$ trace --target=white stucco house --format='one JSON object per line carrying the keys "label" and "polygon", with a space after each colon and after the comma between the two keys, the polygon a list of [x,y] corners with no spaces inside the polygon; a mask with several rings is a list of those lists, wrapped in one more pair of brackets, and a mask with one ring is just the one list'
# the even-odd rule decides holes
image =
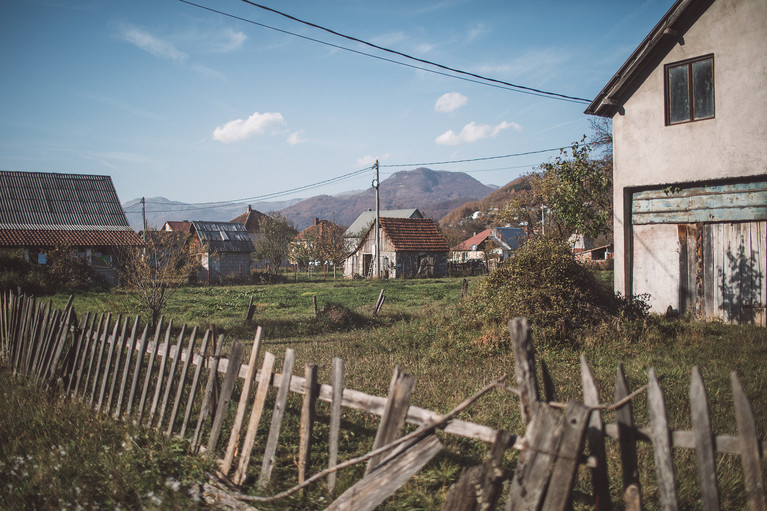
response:
{"label": "white stucco house", "polygon": [[678,0],[591,103],[585,113],[612,118],[614,153],[614,202],[615,290],[625,294],[649,294],[653,311],[663,312],[670,308],[693,313],[700,318],[765,324],[767,288],[767,60],[767,4],[764,0]]}

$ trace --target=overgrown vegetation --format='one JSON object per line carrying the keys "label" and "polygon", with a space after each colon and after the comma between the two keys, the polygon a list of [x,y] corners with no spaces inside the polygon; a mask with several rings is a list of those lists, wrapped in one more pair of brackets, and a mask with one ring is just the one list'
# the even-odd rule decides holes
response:
{"label": "overgrown vegetation", "polygon": [[105,284],[103,280],[87,262],[84,258],[79,256],[69,246],[58,246],[48,251],[46,264],[42,265],[30,263],[24,259],[21,251],[0,253],[0,290],[16,290],[20,287],[24,293],[39,295],[46,295],[58,292],[71,293],[103,288]]}

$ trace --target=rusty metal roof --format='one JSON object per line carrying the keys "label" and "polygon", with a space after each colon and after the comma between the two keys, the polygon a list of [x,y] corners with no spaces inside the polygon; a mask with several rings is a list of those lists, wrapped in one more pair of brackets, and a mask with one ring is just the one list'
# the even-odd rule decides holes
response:
{"label": "rusty metal roof", "polygon": [[196,234],[206,249],[212,252],[250,252],[254,251],[254,246],[248,233],[243,224],[239,223],[225,222],[193,221],[190,229],[190,233]]}
{"label": "rusty metal roof", "polygon": [[23,230],[86,231],[115,231],[134,232],[127,220],[111,180],[109,176],[31,172],[0,171],[0,229]]}

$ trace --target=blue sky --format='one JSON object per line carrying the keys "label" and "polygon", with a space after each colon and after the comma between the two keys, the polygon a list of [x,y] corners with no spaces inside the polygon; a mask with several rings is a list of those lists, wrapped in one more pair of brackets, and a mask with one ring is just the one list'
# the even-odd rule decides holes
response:
{"label": "blue sky", "polygon": [[[393,172],[415,168],[409,164],[484,158],[566,146],[589,131],[584,103],[559,101],[457,79],[376,59],[249,23],[255,22],[361,52],[426,67],[298,23],[237,0],[195,0],[199,4],[249,21],[240,20],[174,0],[1,0],[0,5],[0,169],[111,175],[121,201],[156,196],[187,202],[209,202],[262,197],[359,171],[380,159],[382,180]],[[298,0],[287,2],[264,0],[260,3],[327,28],[426,60],[511,83],[591,100],[674,2],[670,0],[626,1],[422,1]],[[503,185],[558,153],[429,166],[434,169],[467,172],[486,184]],[[373,170],[333,183],[278,198],[332,194],[369,187]]]}

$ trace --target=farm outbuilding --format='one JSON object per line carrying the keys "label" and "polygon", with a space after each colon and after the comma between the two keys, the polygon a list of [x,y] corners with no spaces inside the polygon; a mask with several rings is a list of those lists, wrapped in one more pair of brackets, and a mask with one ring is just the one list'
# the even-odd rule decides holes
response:
{"label": "farm outbuilding", "polygon": [[243,224],[239,223],[201,221],[192,221],[189,232],[199,244],[198,249],[201,264],[203,268],[198,277],[199,281],[216,282],[224,279],[241,280],[248,278],[250,274],[251,255],[254,250],[254,246],[248,233]]}
{"label": "farm outbuilding", "polygon": [[767,297],[767,125],[763,122],[767,111],[766,79],[767,75],[767,3],[762,0],[677,1],[586,109],[586,113],[612,118],[614,155],[614,196],[615,290],[628,295],[649,294],[653,312],[664,312],[671,308],[703,318],[765,325]]}

